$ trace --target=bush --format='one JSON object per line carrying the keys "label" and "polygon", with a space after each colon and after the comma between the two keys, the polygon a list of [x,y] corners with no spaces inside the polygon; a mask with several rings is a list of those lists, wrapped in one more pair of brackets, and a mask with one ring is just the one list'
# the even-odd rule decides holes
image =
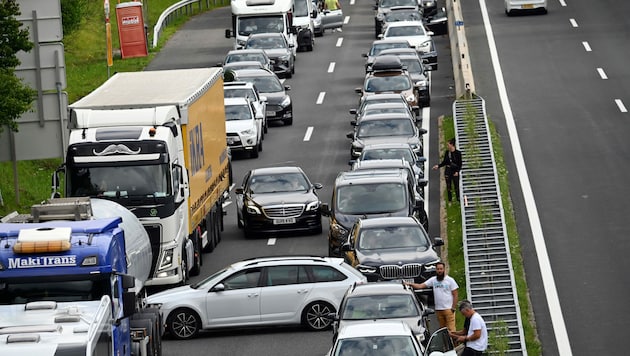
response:
{"label": "bush", "polygon": [[71,33],[79,28],[87,7],[87,0],[61,0],[62,23],[63,33],[66,35]]}

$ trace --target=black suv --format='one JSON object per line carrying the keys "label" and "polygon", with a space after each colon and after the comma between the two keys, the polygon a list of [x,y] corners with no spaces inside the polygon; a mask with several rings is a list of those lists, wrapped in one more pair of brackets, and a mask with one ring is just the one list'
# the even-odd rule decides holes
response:
{"label": "black suv", "polygon": [[324,203],[320,208],[322,215],[329,217],[330,227],[328,237],[330,256],[344,256],[341,247],[347,240],[348,233],[356,221],[361,218],[393,216],[424,216],[424,204],[422,200],[417,200],[414,186],[410,184],[406,171],[399,169],[389,170],[373,170],[340,172],[335,181],[330,204]]}

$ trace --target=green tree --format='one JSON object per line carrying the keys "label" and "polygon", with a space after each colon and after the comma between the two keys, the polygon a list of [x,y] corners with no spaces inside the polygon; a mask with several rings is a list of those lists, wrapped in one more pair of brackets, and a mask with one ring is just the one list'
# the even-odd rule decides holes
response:
{"label": "green tree", "polygon": [[21,14],[19,6],[15,0],[0,0],[0,134],[3,130],[5,125],[8,125],[11,130],[18,131],[18,126],[16,121],[24,112],[28,111],[31,107],[35,91],[28,86],[15,76],[15,69],[20,63],[16,54],[20,51],[28,52],[33,48],[33,44],[29,40],[29,29],[20,29],[21,23],[15,18]]}

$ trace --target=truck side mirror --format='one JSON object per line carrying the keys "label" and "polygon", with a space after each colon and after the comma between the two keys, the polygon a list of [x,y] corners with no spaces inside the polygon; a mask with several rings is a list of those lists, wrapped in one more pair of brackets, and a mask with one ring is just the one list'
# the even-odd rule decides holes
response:
{"label": "truck side mirror", "polygon": [[135,313],[136,300],[136,296],[134,291],[130,291],[132,292],[123,292],[122,299],[122,304],[123,318],[129,317]]}
{"label": "truck side mirror", "polygon": [[59,173],[64,171],[65,169],[65,164],[62,164],[62,165],[58,167],[52,175],[51,180],[51,198],[60,198],[61,196],[60,191],[59,193],[60,183]]}
{"label": "truck side mirror", "polygon": [[230,29],[226,29],[225,32],[225,36],[226,38],[230,38],[232,37],[232,33]]}
{"label": "truck side mirror", "polygon": [[328,203],[323,203],[322,205],[321,203],[320,210],[321,214],[328,217],[332,215],[331,214],[330,208]]}

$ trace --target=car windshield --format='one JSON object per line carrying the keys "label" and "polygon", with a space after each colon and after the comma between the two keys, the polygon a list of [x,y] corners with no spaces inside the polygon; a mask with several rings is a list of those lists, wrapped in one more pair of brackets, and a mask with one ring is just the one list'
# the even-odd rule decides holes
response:
{"label": "car windshield", "polygon": [[417,6],[418,4],[416,0],[381,0],[379,4],[379,6],[384,8],[388,8],[396,6]]}
{"label": "car windshield", "polygon": [[402,118],[400,119],[390,119],[368,120],[364,120],[360,121],[357,130],[357,137],[360,138],[394,136],[413,136],[415,133],[413,122],[408,119]]}
{"label": "car windshield", "polygon": [[259,62],[263,64],[266,62],[263,54],[257,53],[240,53],[236,54],[231,54],[226,57],[225,63],[230,63],[246,61],[255,61]]}
{"label": "car windshield", "polygon": [[422,19],[419,12],[416,10],[397,10],[395,11],[393,10],[385,15],[385,22],[409,21],[421,21]]}
{"label": "car windshield", "polygon": [[419,59],[413,58],[402,58],[401,61],[402,62],[404,66],[406,66],[408,72],[413,73],[423,73],[423,70],[422,65]]}
{"label": "car windshield", "polygon": [[225,113],[226,121],[248,120],[252,120],[251,112],[249,107],[244,105],[226,105],[225,108]]}
{"label": "car windshield", "polygon": [[281,37],[257,37],[255,38],[250,38],[247,42],[245,48],[269,49],[287,48],[286,44]]}
{"label": "car windshield", "polygon": [[374,56],[378,55],[381,51],[388,49],[399,48],[409,48],[408,44],[404,42],[395,42],[391,43],[386,43],[374,44],[371,49],[369,54],[370,56]]}
{"label": "car windshield", "polygon": [[341,320],[354,320],[377,319],[401,318],[419,316],[419,311],[413,300],[414,296],[407,294],[396,294],[390,295],[384,294],[382,295],[356,296],[348,298],[346,301]]}
{"label": "car windshield", "polygon": [[360,157],[360,160],[369,160],[392,159],[398,159],[402,158],[409,162],[413,163],[416,162],[410,149],[404,148],[375,148],[373,149],[364,149]]}
{"label": "car windshield", "polygon": [[238,77],[238,80],[254,83],[254,84],[260,93],[269,93],[285,91],[282,85],[278,79],[275,75],[269,75],[267,76]]}
{"label": "car windshield", "polygon": [[248,36],[254,33],[280,33],[284,32],[284,24],[282,15],[272,15],[270,16],[263,16],[241,17],[239,18],[237,26],[238,26],[237,31],[240,36]]}
{"label": "car windshield", "polygon": [[390,27],[386,30],[385,37],[411,36],[416,36],[425,35],[425,32],[422,26],[397,26],[395,27]]}
{"label": "car windshield", "polygon": [[335,356],[356,356],[407,355],[417,355],[418,353],[414,346],[411,336],[380,336],[340,339],[333,354]]}
{"label": "car windshield", "polygon": [[247,88],[224,88],[224,98],[246,98],[250,100],[255,100],[255,97],[251,89]]}
{"label": "car windshield", "polygon": [[372,108],[368,107],[363,111],[362,116],[367,116],[371,114],[392,113],[399,113],[403,114],[408,113],[407,109],[403,107],[382,107]]}
{"label": "car windshield", "polygon": [[399,211],[406,208],[407,197],[405,185],[398,183],[379,183],[377,184],[366,184],[344,185],[337,188],[336,201],[337,210],[344,214],[378,214]]}
{"label": "car windshield", "polygon": [[397,249],[402,248],[409,249],[413,249],[417,251],[425,251],[429,249],[429,243],[423,231],[419,226],[390,226],[392,227],[364,229],[360,233],[357,240],[357,247],[361,250],[368,250]]}
{"label": "car windshield", "polygon": [[309,187],[308,181],[306,179],[301,173],[284,173],[280,174],[273,174],[255,175],[250,179],[248,189],[251,194],[259,194],[283,192],[290,192],[307,191]]}
{"label": "car windshield", "polygon": [[365,91],[368,92],[403,91],[411,89],[411,82],[408,76],[404,75],[394,75],[396,76],[375,77],[371,77],[366,80],[365,87]]}

